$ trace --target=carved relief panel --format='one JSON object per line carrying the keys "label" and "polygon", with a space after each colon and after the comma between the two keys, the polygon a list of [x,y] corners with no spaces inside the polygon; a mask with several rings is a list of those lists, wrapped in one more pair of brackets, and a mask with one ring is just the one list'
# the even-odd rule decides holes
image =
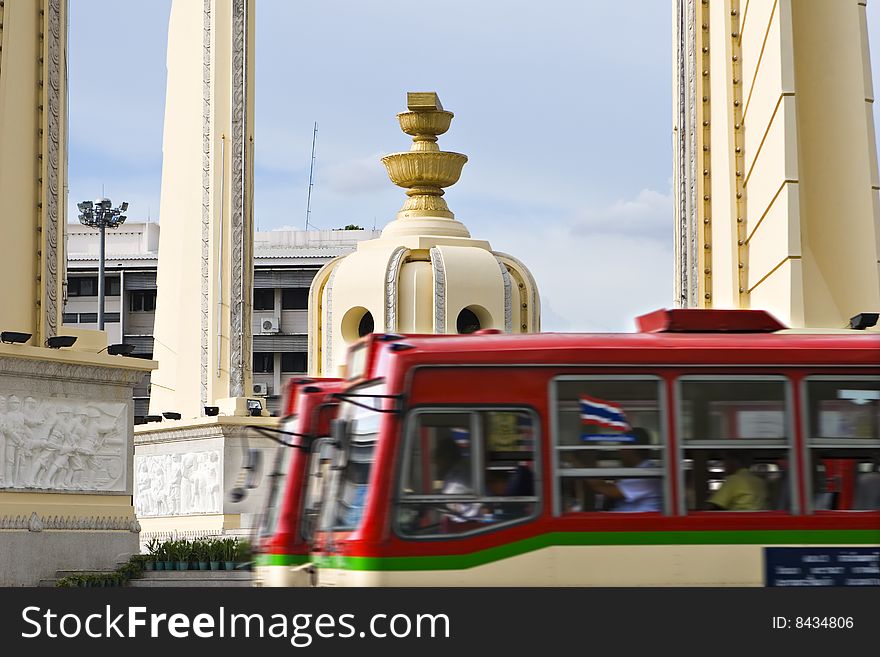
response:
{"label": "carved relief panel", "polygon": [[197,452],[135,455],[135,483],[134,498],[136,515],[142,517],[220,513],[222,503],[221,480],[222,463],[219,449]]}
{"label": "carved relief panel", "polygon": [[0,489],[21,489],[124,492],[126,488],[126,469],[128,452],[129,418],[126,403],[92,401],[67,397],[42,397],[36,394],[0,392]]}

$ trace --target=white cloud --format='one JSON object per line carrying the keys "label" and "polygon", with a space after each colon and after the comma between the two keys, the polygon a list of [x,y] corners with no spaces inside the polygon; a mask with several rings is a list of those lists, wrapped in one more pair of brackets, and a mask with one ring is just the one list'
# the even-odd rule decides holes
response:
{"label": "white cloud", "polygon": [[581,210],[568,225],[558,222],[534,223],[531,231],[519,223],[496,229],[497,235],[474,235],[483,238],[489,238],[494,248],[520,258],[531,270],[538,284],[542,299],[542,331],[632,331],[634,316],[671,305],[673,281],[671,196],[644,188],[634,198],[618,200],[607,207]]}
{"label": "white cloud", "polygon": [[384,191],[391,185],[381,161],[382,153],[376,153],[367,156],[346,160],[328,165],[319,170],[319,182],[330,192],[342,195],[358,195]]}
{"label": "white cloud", "polygon": [[573,233],[588,235],[600,233],[659,239],[671,239],[673,208],[672,192],[665,194],[649,189],[642,189],[634,199],[621,199],[603,209],[589,208],[581,209],[576,216]]}

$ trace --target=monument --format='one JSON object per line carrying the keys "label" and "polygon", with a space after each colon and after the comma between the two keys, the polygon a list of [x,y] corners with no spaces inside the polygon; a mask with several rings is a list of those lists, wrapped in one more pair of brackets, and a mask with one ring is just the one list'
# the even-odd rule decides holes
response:
{"label": "monument", "polygon": [[151,361],[107,355],[107,333],[68,328],[61,325],[65,283],[64,231],[66,210],[67,76],[67,0],[23,0],[0,5],[0,42],[3,46],[0,85],[0,208],[3,239],[0,243],[0,338],[0,585],[34,585],[61,569],[111,568],[138,551],[138,526],[132,505],[132,389],[155,364]]}
{"label": "monument", "polygon": [[880,183],[872,109],[873,99],[865,0],[674,0],[674,161],[676,300],[681,307],[758,308],[767,310],[792,327],[846,327],[854,314],[880,311]]}
{"label": "monument", "polygon": [[311,285],[309,305],[309,370],[315,376],[338,376],[349,345],[370,332],[411,333],[467,333],[483,329],[497,329],[511,334],[540,331],[540,303],[537,285],[527,267],[511,255],[493,251],[488,242],[472,238],[466,226],[455,218],[443,198],[443,189],[457,182],[468,157],[440,150],[436,138],[449,129],[454,113],[444,110],[436,93],[407,93],[408,112],[397,114],[402,130],[414,140],[410,150],[381,158],[393,183],[406,189],[407,200],[395,219],[386,225],[379,238],[359,243],[356,252],[334,259],[318,272]]}
{"label": "monument", "polygon": [[262,400],[252,397],[251,357],[253,266],[253,203],[254,3],[247,0],[175,0],[172,4],[168,36],[166,105],[163,144],[163,159],[154,354],[159,365],[151,380],[150,423],[136,427],[135,504],[143,530],[142,541],[176,532],[180,535],[248,534],[261,506],[261,488],[236,503],[228,495],[251,448],[269,450],[272,441],[247,436],[247,425],[275,423],[262,408]]}

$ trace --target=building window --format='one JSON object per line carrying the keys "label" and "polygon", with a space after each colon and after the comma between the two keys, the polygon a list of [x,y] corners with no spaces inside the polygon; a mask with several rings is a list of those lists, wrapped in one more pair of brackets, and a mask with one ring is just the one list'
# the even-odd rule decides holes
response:
{"label": "building window", "polygon": [[150,312],[155,311],[157,292],[156,290],[136,290],[130,292],[129,306],[129,310],[133,312]]}
{"label": "building window", "polygon": [[120,281],[119,277],[113,276],[114,277],[105,276],[105,296],[120,296]]}
{"label": "building window", "polygon": [[79,313],[79,323],[86,324],[97,323],[98,319],[97,313]]}
{"label": "building window", "polygon": [[73,277],[68,279],[68,297],[93,296],[97,296],[97,285],[98,281],[97,276],[89,276],[85,277]]}
{"label": "building window", "polygon": [[105,323],[120,323],[120,313],[105,313]]}
{"label": "building window", "polygon": [[63,313],[62,320],[62,324],[74,324],[78,323],[78,313]]}
{"label": "building window", "polygon": [[686,509],[693,510],[757,511],[772,510],[790,510],[792,498],[788,465],[791,461],[788,444],[790,418],[786,379],[770,377],[757,379],[714,376],[710,379],[698,377],[683,377],[680,381],[679,415],[677,423],[684,448],[682,463]]}
{"label": "building window", "polygon": [[308,304],[309,288],[288,288],[282,290],[282,310],[308,310]]}
{"label": "building window", "polygon": [[414,537],[446,536],[486,531],[533,517],[539,511],[535,484],[536,462],[535,419],[529,412],[517,410],[439,410],[417,411],[409,423],[399,486],[399,503],[395,519],[398,534]]}
{"label": "building window", "polygon": [[812,468],[809,474],[812,486],[811,495],[813,509],[817,511],[832,510],[880,510],[880,383],[875,378],[861,377],[825,379],[817,377],[806,382],[806,403],[809,420],[808,431]]}
{"label": "building window", "polygon": [[253,373],[274,373],[274,353],[268,352],[253,352]]}
{"label": "building window", "polygon": [[654,377],[621,376],[617,377],[561,377],[555,381],[557,483],[559,512],[665,512],[665,445],[662,416],[661,381]]}
{"label": "building window", "polygon": [[254,288],[253,303],[253,310],[260,311],[270,311],[274,310],[274,289],[270,288]]}
{"label": "building window", "polygon": [[281,369],[282,373],[302,373],[306,371],[307,367],[307,352],[284,352],[281,357]]}

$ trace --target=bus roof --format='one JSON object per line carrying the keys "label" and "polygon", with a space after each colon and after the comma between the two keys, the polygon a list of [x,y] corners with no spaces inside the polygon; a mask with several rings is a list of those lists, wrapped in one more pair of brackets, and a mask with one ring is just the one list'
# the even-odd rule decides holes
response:
{"label": "bus roof", "polygon": [[[830,334],[750,333],[659,333],[580,334],[557,333],[430,336],[404,336],[393,342],[372,342],[375,349],[389,350],[388,357],[412,364],[422,363],[476,365],[624,365],[685,366],[718,365],[743,366],[747,365],[880,366],[880,335],[852,332],[848,335]],[[382,375],[377,370],[369,377]],[[374,359],[377,364],[385,359]]]}

